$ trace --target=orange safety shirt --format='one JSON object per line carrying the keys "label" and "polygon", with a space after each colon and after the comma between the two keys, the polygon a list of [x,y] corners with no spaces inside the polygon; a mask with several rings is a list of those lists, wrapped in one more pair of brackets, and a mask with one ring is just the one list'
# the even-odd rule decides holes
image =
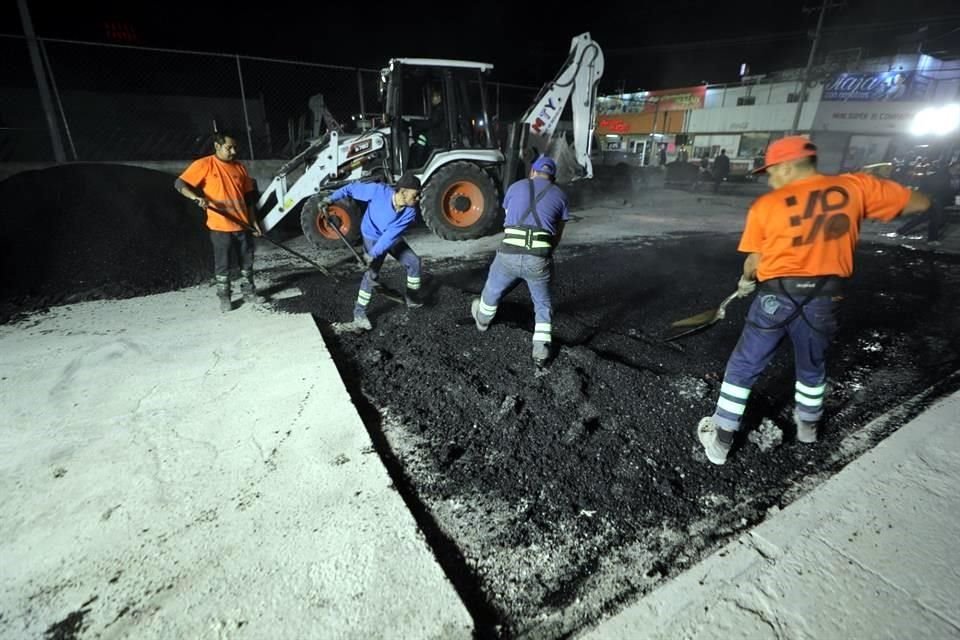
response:
{"label": "orange safety shirt", "polygon": [[909,200],[910,190],[892,181],[877,178],[866,173],[834,175],[818,175],[796,181],[762,196],[751,206],[738,248],[740,252],[761,254],[757,272],[758,282],[781,277],[805,277],[834,275],[848,278],[853,272],[853,258],[862,220],[866,218],[887,221],[891,220],[900,214]]}
{"label": "orange safety shirt", "polygon": [[[247,195],[255,189],[254,182],[243,165],[237,161],[227,162],[220,160],[213,154],[194,161],[179,177],[187,184],[200,191],[212,206],[223,210],[248,224],[252,224],[246,200]],[[206,226],[211,230],[229,232],[240,231],[244,228],[221,215],[208,206]]]}

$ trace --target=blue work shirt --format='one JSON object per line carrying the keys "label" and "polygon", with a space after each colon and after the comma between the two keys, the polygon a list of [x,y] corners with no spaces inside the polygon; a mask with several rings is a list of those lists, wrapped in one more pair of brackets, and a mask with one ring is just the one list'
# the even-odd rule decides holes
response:
{"label": "blue work shirt", "polygon": [[[547,178],[537,177],[533,179],[534,185],[534,199],[546,190],[551,190],[536,204],[536,211],[542,224],[541,228],[553,235],[557,234],[558,221],[569,221],[569,212],[566,194]],[[505,226],[512,226],[524,225],[529,226],[536,226],[536,222],[528,212],[530,205],[530,197],[529,180],[525,179],[516,182],[508,188],[502,205],[505,210]]]}
{"label": "blue work shirt", "polygon": [[333,202],[349,196],[356,200],[369,203],[361,224],[361,234],[373,245],[370,251],[371,258],[375,259],[385,254],[415,220],[417,210],[413,207],[406,207],[399,212],[394,208],[392,200],[395,190],[391,187],[381,183],[361,183],[357,182],[345,186],[333,192],[328,198]]}

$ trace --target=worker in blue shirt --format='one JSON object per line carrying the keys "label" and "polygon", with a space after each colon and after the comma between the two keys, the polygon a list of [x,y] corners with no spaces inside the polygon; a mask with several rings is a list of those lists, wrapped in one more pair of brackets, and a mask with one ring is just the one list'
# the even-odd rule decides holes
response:
{"label": "worker in blue shirt", "polygon": [[541,155],[532,163],[529,178],[518,181],[509,187],[504,198],[505,220],[504,236],[490,269],[481,296],[471,302],[471,313],[479,331],[486,331],[495,316],[500,300],[522,280],[526,282],[534,307],[535,319],[532,354],[536,366],[543,366],[549,358],[552,335],[551,283],[553,274],[553,252],[561,238],[565,223],[569,218],[567,198],[563,191],[554,184],[557,168],[554,159]]}
{"label": "worker in blue shirt", "polygon": [[369,331],[372,327],[366,311],[379,277],[380,270],[387,255],[391,255],[405,267],[407,273],[405,297],[407,306],[412,309],[423,306],[419,294],[421,283],[421,260],[401,236],[415,220],[417,203],[421,188],[421,182],[414,174],[409,172],[402,175],[394,186],[378,183],[353,183],[336,190],[325,199],[323,205],[348,197],[369,203],[361,223],[361,232],[367,264],[354,309],[354,328]]}

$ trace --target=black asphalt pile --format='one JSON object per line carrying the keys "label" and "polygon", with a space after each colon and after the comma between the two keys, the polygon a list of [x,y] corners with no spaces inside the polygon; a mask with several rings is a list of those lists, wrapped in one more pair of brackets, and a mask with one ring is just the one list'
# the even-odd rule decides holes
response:
{"label": "black asphalt pile", "polygon": [[624,166],[614,167],[595,165],[593,178],[588,180],[580,180],[564,185],[563,188],[572,209],[588,208],[613,201],[631,201],[652,187],[661,185],[663,179],[657,168],[646,167],[642,168]]}
{"label": "black asphalt pile", "polygon": [[[784,347],[754,390],[746,422],[748,432],[725,467],[709,465],[693,435],[698,419],[712,412],[728,354],[736,342],[748,302],[734,301],[724,321],[671,347],[658,339],[673,321],[713,307],[735,289],[741,263],[733,235],[652,240],[631,245],[562,250],[558,258],[558,303],[554,326],[561,353],[545,373],[536,375],[529,355],[533,315],[523,286],[508,297],[490,331],[480,335],[468,314],[470,299],[482,289],[487,264],[427,264],[430,306],[412,311],[377,297],[369,310],[375,330],[364,335],[334,335],[327,322],[350,319],[357,277],[347,278],[338,290],[321,276],[299,281],[304,296],[283,302],[284,311],[314,313],[383,459],[448,574],[476,618],[481,636],[562,638],[693,564],[706,553],[760,521],[836,471],[898,427],[934,397],[960,386],[960,265],[955,258],[879,248],[862,249],[831,360],[826,425],[819,444],[796,443],[791,420],[793,377],[792,356]],[[383,273],[387,285],[402,286],[399,266]]]}
{"label": "black asphalt pile", "polygon": [[119,165],[71,164],[38,171],[21,172],[0,183],[0,200],[3,208],[0,217],[0,322],[7,321],[16,314],[65,303],[104,298],[125,298],[175,289],[202,281],[212,274],[212,251],[204,224],[204,213],[173,191],[174,175],[146,169]]}

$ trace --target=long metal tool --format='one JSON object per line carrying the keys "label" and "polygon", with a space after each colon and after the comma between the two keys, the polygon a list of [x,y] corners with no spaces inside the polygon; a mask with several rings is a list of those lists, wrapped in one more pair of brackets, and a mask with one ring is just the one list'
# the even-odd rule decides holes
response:
{"label": "long metal tool", "polygon": [[[366,268],[369,266],[367,262],[346,238],[339,228],[339,220],[325,211],[326,220],[329,226],[333,228],[338,236],[353,254],[359,266]],[[374,291],[383,295],[387,298],[402,304],[407,303],[405,298],[401,293],[378,283],[374,283]]]}
{"label": "long metal tool", "polygon": [[675,322],[671,324],[672,329],[668,332],[664,338],[665,341],[671,341],[698,332],[707,328],[725,317],[725,309],[731,301],[738,297],[739,292],[735,291],[721,302],[719,307],[705,311],[695,315]]}
{"label": "long metal tool", "polygon": [[328,225],[333,228],[337,235],[344,243],[354,256],[359,266],[366,267],[368,266],[366,262],[344,235],[339,228],[340,222],[336,217],[328,212],[325,212],[325,219]]}
{"label": "long metal tool", "polygon": [[271,239],[264,234],[260,233],[252,226],[228,212],[208,202],[208,207],[217,213],[262,238],[281,249],[305,261],[325,275],[331,278],[336,282],[337,280],[326,268],[300,253],[282,244]]}

